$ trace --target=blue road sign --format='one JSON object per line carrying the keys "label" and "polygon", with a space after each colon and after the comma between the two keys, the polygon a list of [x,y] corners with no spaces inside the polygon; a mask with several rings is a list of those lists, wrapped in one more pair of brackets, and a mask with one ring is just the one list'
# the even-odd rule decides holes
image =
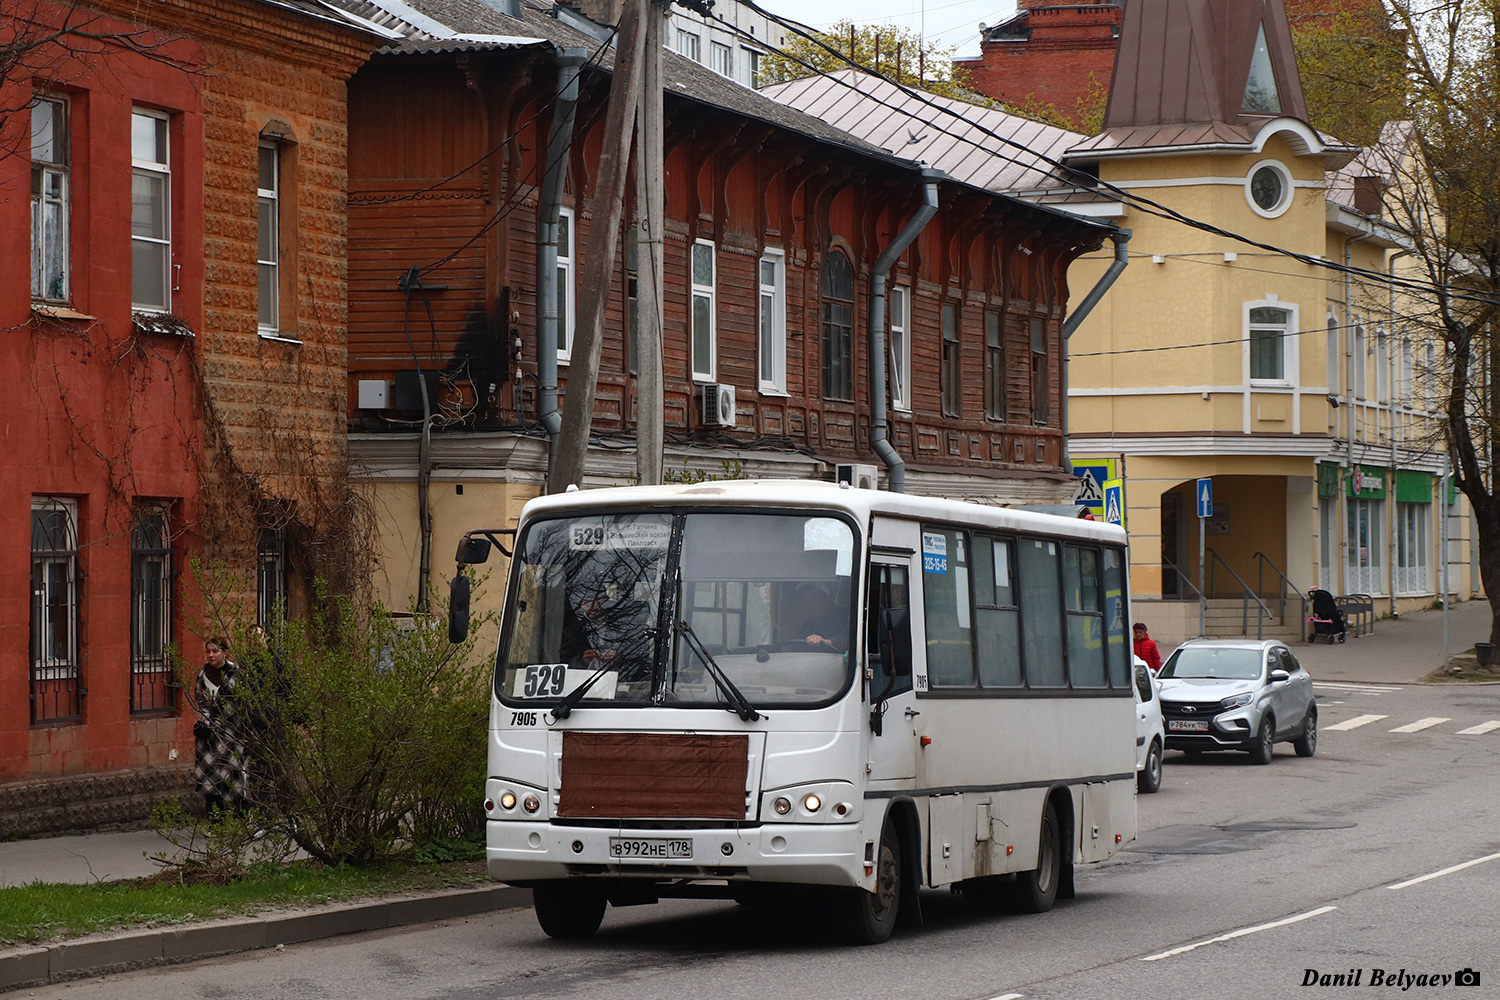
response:
{"label": "blue road sign", "polygon": [[1213,512],[1212,478],[1199,478],[1197,482],[1197,513],[1199,518],[1207,518],[1212,516]]}
{"label": "blue road sign", "polygon": [[1121,480],[1110,480],[1105,483],[1103,492],[1104,512],[1104,519],[1106,523],[1117,524],[1123,524],[1123,484]]}

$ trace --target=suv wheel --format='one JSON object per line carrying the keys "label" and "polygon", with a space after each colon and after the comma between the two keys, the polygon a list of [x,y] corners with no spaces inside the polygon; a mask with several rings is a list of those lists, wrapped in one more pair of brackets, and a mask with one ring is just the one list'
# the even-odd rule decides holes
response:
{"label": "suv wheel", "polygon": [[1249,750],[1252,761],[1256,764],[1263,765],[1271,763],[1274,744],[1274,731],[1273,720],[1267,715],[1262,721],[1255,742]]}
{"label": "suv wheel", "polygon": [[1315,708],[1310,707],[1306,718],[1302,735],[1294,741],[1294,748],[1297,755],[1306,759],[1315,755],[1317,744],[1317,713]]}

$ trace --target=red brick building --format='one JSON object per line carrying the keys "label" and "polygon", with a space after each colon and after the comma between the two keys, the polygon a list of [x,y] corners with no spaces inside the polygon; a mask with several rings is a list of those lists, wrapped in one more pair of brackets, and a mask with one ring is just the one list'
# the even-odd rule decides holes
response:
{"label": "red brick building", "polygon": [[1018,11],[1004,23],[982,27],[980,56],[964,62],[976,91],[1016,109],[1045,110],[1050,106],[1063,115],[1075,116],[1081,102],[1108,91],[1123,13],[1121,0],[1087,4],[1049,0],[1018,0]]}
{"label": "red brick building", "polygon": [[146,6],[105,0],[92,8],[36,3],[17,21],[15,38],[34,39],[65,23],[89,34],[61,35],[2,68],[0,134],[0,245],[13,266],[0,279],[0,365],[15,375],[13,405],[0,433],[5,455],[0,517],[0,836],[136,818],[192,758],[191,720],[185,715],[171,654],[198,662],[204,638],[227,625],[226,616],[205,612],[190,559],[225,565],[231,602],[245,615],[266,614],[296,576],[288,527],[305,523],[328,487],[316,481],[343,464],[345,81],[381,38],[325,11],[248,0],[166,0]]}

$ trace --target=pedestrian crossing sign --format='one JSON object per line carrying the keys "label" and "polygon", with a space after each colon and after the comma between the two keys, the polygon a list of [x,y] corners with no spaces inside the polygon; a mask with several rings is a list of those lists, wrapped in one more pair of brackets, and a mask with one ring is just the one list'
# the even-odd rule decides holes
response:
{"label": "pedestrian crossing sign", "polygon": [[1116,477],[1117,459],[1089,459],[1072,465],[1073,474],[1080,479],[1073,498],[1076,506],[1086,508],[1098,519],[1103,519],[1105,504],[1104,490],[1105,484]]}
{"label": "pedestrian crossing sign", "polygon": [[1106,523],[1123,525],[1123,479],[1110,479],[1103,484],[1103,501],[1104,519]]}

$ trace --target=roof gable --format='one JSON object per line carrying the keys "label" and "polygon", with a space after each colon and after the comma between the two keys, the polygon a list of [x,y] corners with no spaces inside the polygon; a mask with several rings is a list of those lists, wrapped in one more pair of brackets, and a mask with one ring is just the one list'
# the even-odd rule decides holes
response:
{"label": "roof gable", "polygon": [[1307,115],[1283,0],[1125,0],[1123,21],[1105,123],[1106,130],[1182,124],[1256,125],[1269,116],[1288,116],[1305,121]]}

